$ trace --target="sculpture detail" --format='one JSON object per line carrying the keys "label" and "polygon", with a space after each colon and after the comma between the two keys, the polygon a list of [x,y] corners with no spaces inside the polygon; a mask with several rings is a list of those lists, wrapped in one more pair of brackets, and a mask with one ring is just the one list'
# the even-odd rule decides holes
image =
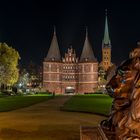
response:
{"label": "sculpture detail", "polygon": [[120,65],[117,69],[116,73],[109,82],[106,86],[107,91],[110,96],[114,98],[112,105],[111,111],[110,115],[108,119],[101,122],[101,126],[103,130],[110,132],[110,135],[112,132],[116,140],[140,140],[140,46],[139,46],[133,50],[130,54],[130,57]]}

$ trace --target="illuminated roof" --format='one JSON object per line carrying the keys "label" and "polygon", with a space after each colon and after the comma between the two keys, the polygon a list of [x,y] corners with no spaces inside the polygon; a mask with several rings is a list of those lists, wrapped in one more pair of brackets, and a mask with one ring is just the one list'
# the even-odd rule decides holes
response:
{"label": "illuminated roof", "polygon": [[107,15],[107,11],[106,9],[106,13],[105,24],[105,28],[104,35],[103,44],[107,45],[111,45],[110,39],[109,36],[108,23]]}
{"label": "illuminated roof", "polygon": [[57,39],[56,34],[55,28],[54,27],[54,32],[50,47],[46,58],[44,59],[47,61],[61,61],[61,57],[59,48]]}
{"label": "illuminated roof", "polygon": [[88,32],[86,28],[86,36],[85,40],[84,45],[80,59],[80,62],[91,61],[97,61],[94,55],[92,47],[88,39]]}

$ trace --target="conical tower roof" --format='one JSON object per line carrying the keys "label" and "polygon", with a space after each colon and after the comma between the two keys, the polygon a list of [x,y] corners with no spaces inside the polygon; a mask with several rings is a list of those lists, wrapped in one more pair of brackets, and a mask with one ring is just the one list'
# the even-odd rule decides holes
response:
{"label": "conical tower roof", "polygon": [[56,35],[55,26],[54,28],[54,32],[50,47],[46,58],[44,59],[47,61],[61,61],[61,57],[59,48],[57,39]]}
{"label": "conical tower roof", "polygon": [[106,9],[106,13],[105,24],[105,29],[104,33],[103,44],[107,45],[111,45],[111,44],[109,36],[108,23],[107,15],[107,11]]}
{"label": "conical tower roof", "polygon": [[90,43],[88,39],[88,32],[86,27],[86,35],[84,44],[82,52],[80,59],[80,62],[83,62],[88,61],[89,62],[93,61],[97,61],[94,55],[93,50]]}

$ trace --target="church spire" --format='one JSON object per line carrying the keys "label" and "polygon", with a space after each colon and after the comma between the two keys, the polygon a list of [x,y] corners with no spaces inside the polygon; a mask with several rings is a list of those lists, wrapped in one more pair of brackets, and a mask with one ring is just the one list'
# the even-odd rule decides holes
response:
{"label": "church spire", "polygon": [[88,38],[88,27],[86,25],[86,38]]}
{"label": "church spire", "polygon": [[88,61],[97,61],[94,55],[92,48],[88,39],[88,31],[86,26],[86,35],[84,44],[82,52],[80,59],[81,62]]}
{"label": "church spire", "polygon": [[112,46],[111,45],[111,44],[109,36],[108,24],[107,13],[107,9],[104,11],[106,12],[105,23],[104,37],[103,42],[103,46],[106,45]]}
{"label": "church spire", "polygon": [[54,35],[56,35],[56,28],[54,24]]}
{"label": "church spire", "polygon": [[59,48],[57,39],[56,34],[56,29],[54,25],[54,31],[53,36],[49,50],[46,58],[44,59],[47,61],[61,61],[61,57]]}

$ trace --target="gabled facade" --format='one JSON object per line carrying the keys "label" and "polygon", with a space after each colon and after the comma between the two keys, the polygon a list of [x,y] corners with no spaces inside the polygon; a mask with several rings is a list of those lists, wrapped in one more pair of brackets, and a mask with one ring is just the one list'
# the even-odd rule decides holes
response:
{"label": "gabled facade", "polygon": [[60,53],[55,30],[54,33],[52,41],[47,56],[44,60],[43,65],[43,87],[46,91],[53,92],[58,93],[56,94],[73,93],[91,93],[95,91],[97,87],[98,83],[98,62],[95,57],[91,46],[89,42],[88,37],[87,31],[86,30],[86,35],[82,53],[80,59],[80,61],[76,55],[76,54],[72,46],[68,49],[68,51],[62,59]]}

